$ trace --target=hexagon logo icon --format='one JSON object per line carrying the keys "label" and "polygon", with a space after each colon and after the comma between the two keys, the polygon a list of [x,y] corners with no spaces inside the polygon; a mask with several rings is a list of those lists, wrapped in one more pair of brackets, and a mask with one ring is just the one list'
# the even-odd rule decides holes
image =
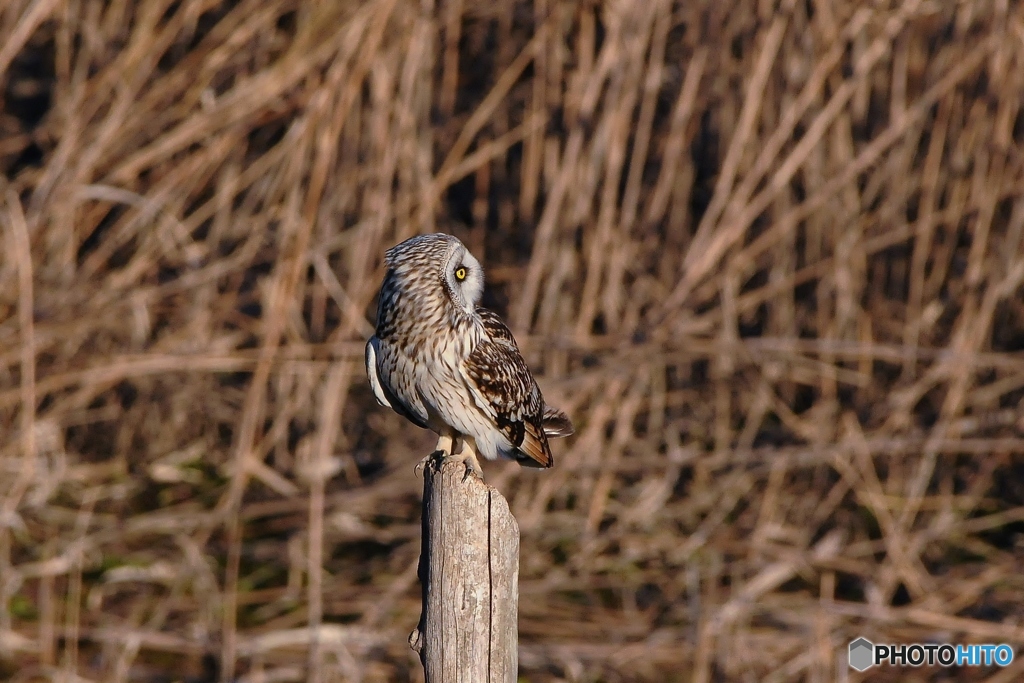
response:
{"label": "hexagon logo icon", "polygon": [[873,665],[873,652],[874,646],[872,642],[862,637],[860,637],[849,644],[849,665],[856,670],[861,672],[867,669]]}

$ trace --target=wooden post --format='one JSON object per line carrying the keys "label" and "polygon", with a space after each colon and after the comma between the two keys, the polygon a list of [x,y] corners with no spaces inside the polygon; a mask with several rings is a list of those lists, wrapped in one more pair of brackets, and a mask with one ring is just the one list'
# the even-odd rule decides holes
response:
{"label": "wooden post", "polygon": [[420,654],[427,683],[516,683],[518,675],[518,585],[519,529],[505,499],[497,490],[475,477],[466,477],[463,463],[431,458],[424,468],[424,489],[422,523],[422,542],[419,571],[423,592],[423,603],[420,624],[410,636],[410,646]]}

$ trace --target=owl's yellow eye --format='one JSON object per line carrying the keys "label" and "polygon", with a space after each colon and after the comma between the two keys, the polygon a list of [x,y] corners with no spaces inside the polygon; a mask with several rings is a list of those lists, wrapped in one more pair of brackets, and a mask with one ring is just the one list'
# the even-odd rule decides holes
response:
{"label": "owl's yellow eye", "polygon": [[460,267],[456,269],[454,274],[456,279],[461,282],[465,280],[467,276],[467,271],[465,267]]}

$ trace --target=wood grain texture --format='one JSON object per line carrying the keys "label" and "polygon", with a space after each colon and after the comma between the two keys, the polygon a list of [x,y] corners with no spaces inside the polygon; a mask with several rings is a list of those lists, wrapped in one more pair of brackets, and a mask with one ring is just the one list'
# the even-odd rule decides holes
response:
{"label": "wood grain texture", "polygon": [[423,589],[423,605],[419,627],[410,635],[410,645],[420,653],[427,683],[516,683],[518,671],[518,585],[519,529],[506,501],[497,490],[474,477],[464,478],[465,469],[461,463],[431,460],[424,469],[423,532],[419,574]]}

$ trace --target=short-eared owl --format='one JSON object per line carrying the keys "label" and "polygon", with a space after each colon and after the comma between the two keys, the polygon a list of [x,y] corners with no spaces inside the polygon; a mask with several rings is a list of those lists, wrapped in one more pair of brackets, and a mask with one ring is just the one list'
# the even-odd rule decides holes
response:
{"label": "short-eared owl", "polygon": [[376,332],[366,345],[365,358],[369,381],[378,402],[439,435],[436,450],[462,461],[469,472],[480,474],[477,452],[488,459],[510,458],[530,467],[552,467],[553,461],[547,438],[572,435],[574,426],[563,413],[546,405],[509,329],[495,313],[477,306],[483,292],[484,276],[479,262],[456,237],[440,233],[415,236],[388,250],[385,255],[386,271],[379,298]]}

